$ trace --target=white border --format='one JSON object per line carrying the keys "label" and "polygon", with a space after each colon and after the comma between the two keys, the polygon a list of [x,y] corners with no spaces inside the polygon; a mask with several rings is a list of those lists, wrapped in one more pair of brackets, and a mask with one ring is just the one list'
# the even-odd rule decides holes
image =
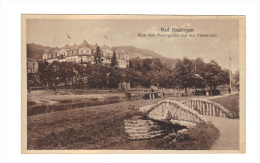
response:
{"label": "white border", "polygon": [[[259,15],[260,7],[259,1],[161,1],[157,2],[153,1],[127,1],[123,2],[119,1],[38,1],[0,1],[0,48],[0,101],[0,153],[0,163],[13,162],[25,163],[44,162],[126,162],[160,162],[164,161],[185,162],[208,162],[212,163],[217,162],[232,162],[241,163],[248,162],[252,163],[256,162],[260,162],[260,154],[259,113],[260,108],[259,103],[259,82],[259,60],[259,33],[260,27],[259,22],[260,18]],[[147,14],[208,15],[246,15],[247,27],[247,96],[247,154],[189,154],[176,154],[172,155],[168,154],[160,155],[126,155],[122,154],[116,155],[39,155],[21,155],[21,121],[20,117],[21,101],[21,87],[20,83],[21,79],[21,47],[21,13],[46,14],[108,14]]]}

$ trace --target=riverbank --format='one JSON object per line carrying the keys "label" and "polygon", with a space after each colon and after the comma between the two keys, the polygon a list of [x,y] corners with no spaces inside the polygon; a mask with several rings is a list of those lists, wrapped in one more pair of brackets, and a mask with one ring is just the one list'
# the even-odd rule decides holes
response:
{"label": "riverbank", "polygon": [[[159,145],[164,141],[171,141],[169,140],[162,140],[161,138],[149,140],[133,141],[127,140],[127,136],[124,130],[124,119],[128,119],[135,115],[138,115],[142,113],[136,111],[139,107],[147,105],[154,104],[164,99],[155,99],[151,100],[140,100],[99,106],[91,107],[86,107],[78,109],[53,112],[49,113],[36,115],[28,117],[28,130],[27,134],[28,138],[28,149],[101,149],[105,149],[109,148],[111,149],[119,147],[124,148],[121,145],[129,146],[129,148],[138,149],[169,149],[169,146],[165,146]],[[191,98],[189,97],[173,97],[170,99],[179,101]],[[195,145],[201,149],[207,149],[211,145],[204,146],[205,141],[199,145]],[[207,127],[203,127],[197,130],[202,130],[207,134]],[[181,148],[185,148],[185,142],[184,145],[177,145],[175,149]],[[210,133],[214,133],[218,130],[213,130],[214,132],[210,131]],[[196,142],[202,142],[197,139]],[[147,142],[145,146],[142,143]]]}
{"label": "riverbank", "polygon": [[[119,91],[114,89],[108,90],[82,90],[64,89],[60,89],[56,91],[50,90],[51,89],[47,90],[35,90],[30,92],[27,96],[29,101],[34,99],[38,100],[37,99],[45,101],[58,101],[69,100],[75,102],[79,102],[85,99],[93,99],[114,98],[119,98],[126,97],[125,92]],[[165,96],[168,97],[181,97],[183,92],[183,91],[176,90],[170,89],[162,89],[159,91],[163,91]],[[132,97],[140,93],[144,93],[146,91],[152,91],[149,89],[146,89],[142,90],[130,90],[126,93],[130,93]],[[189,97],[191,97],[193,92],[189,92]],[[227,92],[223,91],[222,94],[226,93]],[[205,97],[203,96],[195,96],[198,97]]]}
{"label": "riverbank", "polygon": [[126,135],[124,131],[124,122],[123,120],[131,117],[137,114],[134,110],[134,108],[139,108],[139,107],[160,101],[162,99],[156,99],[154,100],[139,100],[134,102],[128,102],[113,104],[99,106],[93,107],[87,107],[78,109],[61,111],[44,114],[37,115],[28,117],[28,130],[27,134],[28,138],[28,149],[98,149],[115,144],[119,144],[126,141]]}
{"label": "riverbank", "polygon": [[[139,140],[133,141],[127,140],[127,136],[124,129],[124,119],[128,119],[135,115],[140,115],[141,113],[136,111],[140,107],[153,104],[165,99],[180,101],[195,97],[167,97],[169,98],[164,98],[149,100],[139,100],[89,107],[84,107],[76,109],[59,111],[28,116],[28,130],[27,134],[28,138],[28,149],[137,149],[141,150],[146,149],[152,149],[156,150],[161,149],[165,149],[196,150],[194,149],[206,150],[210,149],[219,136],[219,132],[216,127],[209,124],[203,125],[199,125],[195,128],[189,131],[185,136],[178,138],[179,142],[175,142],[169,143],[173,140],[160,138],[148,140]],[[237,107],[233,100],[238,100],[238,95],[233,95],[226,97],[222,97],[211,99],[212,100],[217,101],[221,104],[226,106],[227,109],[231,110]],[[197,96],[200,98],[205,98],[209,96]]]}
{"label": "riverbank", "polygon": [[[48,90],[35,90],[30,92],[32,93],[28,93],[27,97],[27,101],[28,107],[33,106],[57,104],[58,103],[84,103],[97,100],[98,101],[105,101],[105,104],[108,104],[107,100],[114,100],[119,99],[120,102],[131,101],[136,100],[136,95],[140,93],[144,93],[144,91],[149,91],[147,90],[133,90],[126,92],[128,93],[116,90],[84,90],[60,89],[56,91]],[[163,89],[164,95],[167,97],[181,97],[181,92],[179,91],[168,89]]]}
{"label": "riverbank", "polygon": [[85,90],[81,91],[75,90],[59,90],[55,91],[49,90],[35,90],[37,91],[33,91],[26,97],[28,97],[28,101],[40,100],[45,101],[54,101],[58,102],[65,101],[77,102],[81,102],[87,99],[95,99],[114,98],[125,97],[125,94],[121,92],[117,91],[110,90],[106,91],[91,91]]}

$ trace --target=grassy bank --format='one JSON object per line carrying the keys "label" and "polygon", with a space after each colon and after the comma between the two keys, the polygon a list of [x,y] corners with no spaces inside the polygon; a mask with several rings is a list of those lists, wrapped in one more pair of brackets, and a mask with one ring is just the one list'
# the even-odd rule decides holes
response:
{"label": "grassy bank", "polygon": [[[163,99],[157,99],[153,100],[141,100],[93,107],[68,110],[36,115],[28,117],[28,125],[27,129],[28,143],[28,149],[141,149],[205,149],[209,149],[213,142],[218,136],[217,131],[213,126],[205,125],[200,125],[197,127],[188,131],[188,136],[178,138],[176,144],[171,140],[159,138],[160,139],[133,141],[127,140],[127,136],[124,130],[124,119],[127,119],[135,115],[141,114],[129,108],[136,108],[160,101]],[[179,97],[174,100],[183,100],[188,97]]]}
{"label": "grassy bank", "polygon": [[216,102],[223,106],[230,111],[231,111],[234,116],[234,118],[239,118],[239,94],[235,94],[225,97],[218,98],[214,99],[211,99],[211,100]]}
{"label": "grassy bank", "polygon": [[182,134],[176,136],[176,141],[171,139],[162,139],[156,142],[156,145],[157,149],[162,149],[181,150],[209,150],[212,148],[211,147],[218,138],[220,134],[216,127],[215,127],[211,124],[198,124],[195,128],[189,129],[186,133]]}
{"label": "grassy bank", "polygon": [[[45,114],[41,114],[33,116],[29,116],[28,119],[27,135],[28,137],[28,149],[98,149],[113,144],[121,143],[126,140],[126,136],[124,130],[123,120],[136,114],[136,112],[132,111],[129,107],[134,108],[132,107],[138,108],[145,105],[147,105],[152,101],[146,100],[139,100],[139,101],[114,104],[85,108],[71,110],[59,111]],[[154,104],[162,99],[153,100]]]}

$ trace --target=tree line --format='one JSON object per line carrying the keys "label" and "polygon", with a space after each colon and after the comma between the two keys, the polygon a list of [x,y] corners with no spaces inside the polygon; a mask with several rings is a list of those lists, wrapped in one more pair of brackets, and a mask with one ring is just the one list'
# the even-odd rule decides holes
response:
{"label": "tree line", "polygon": [[94,64],[89,63],[85,64],[70,62],[58,62],[56,61],[52,63],[44,62],[40,62],[39,65],[38,74],[28,81],[28,85],[36,85],[47,88],[55,88],[60,85],[63,84],[65,88],[68,88],[69,83],[75,89],[105,89],[109,88],[113,89],[117,88],[120,82],[125,82],[130,83],[131,88],[142,87],[148,88],[152,85],[164,88],[178,88],[186,90],[189,88],[206,88],[211,92],[217,89],[217,86],[224,85],[229,83],[229,70],[221,68],[216,61],[213,60],[206,64],[201,57],[194,60],[186,58],[178,60],[173,67],[167,67],[163,65],[160,60],[156,58],[150,59],[141,59],[139,58],[131,59],[127,68],[118,68],[118,64],[115,51],[114,50],[110,65],[101,64],[101,50],[98,46],[94,57]]}

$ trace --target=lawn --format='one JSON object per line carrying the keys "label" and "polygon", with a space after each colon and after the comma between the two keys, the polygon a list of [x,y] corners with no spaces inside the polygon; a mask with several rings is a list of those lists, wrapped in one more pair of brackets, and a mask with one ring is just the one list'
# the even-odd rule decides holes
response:
{"label": "lawn", "polygon": [[[148,105],[151,101],[147,100],[141,100],[133,102],[128,102],[113,104],[99,106],[93,107],[88,107],[71,110],[60,111],[43,114],[39,114],[34,116],[28,116],[27,121],[28,119],[27,133],[28,139],[28,149],[97,149],[102,148],[108,145],[119,143],[126,140],[126,136],[124,130],[123,120],[136,114],[136,112],[127,108],[132,107],[138,108],[141,106]],[[156,103],[162,99],[157,99],[152,101]]]}
{"label": "lawn", "polygon": [[234,118],[239,118],[239,94],[235,94],[225,97],[218,98],[214,99],[211,99],[211,100],[216,102],[223,106],[224,107],[228,110],[231,111],[234,116]]}

